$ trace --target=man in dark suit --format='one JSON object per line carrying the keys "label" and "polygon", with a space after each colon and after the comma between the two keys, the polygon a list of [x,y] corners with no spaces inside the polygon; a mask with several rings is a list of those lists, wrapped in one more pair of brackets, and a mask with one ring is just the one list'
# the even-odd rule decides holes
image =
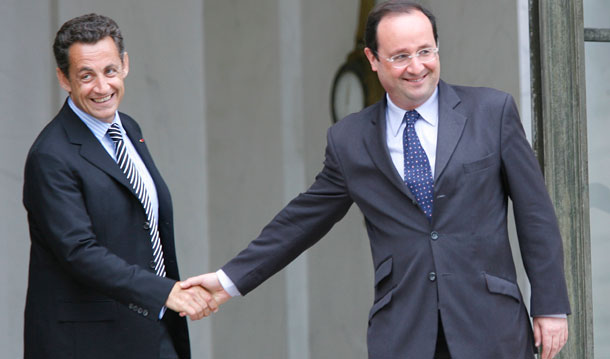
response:
{"label": "man in dark suit", "polygon": [[[388,359],[467,358],[521,359],[534,357],[535,347],[542,344],[542,358],[552,358],[567,341],[567,315],[570,311],[564,277],[562,244],[554,211],[535,157],[527,141],[512,96],[496,90],[449,85],[441,80],[435,16],[417,4],[398,0],[390,0],[375,7],[368,17],[365,54],[387,93],[381,101],[340,121],[329,129],[324,167],[310,188],[289,203],[248,247],[217,272],[189,279],[182,285],[201,284],[228,297],[249,292],[319,240],[356,203],[365,217],[375,269],[375,301],[369,313],[368,350],[370,358]],[[508,238],[507,221],[508,198],[512,199],[521,252],[531,285],[531,314],[534,318],[533,333],[526,307],[516,281],[516,274]]]}
{"label": "man in dark suit", "polygon": [[25,311],[24,358],[155,358],[166,359],[191,358],[186,320],[179,312],[198,320],[217,308],[209,293],[198,286],[185,290],[178,285],[178,270],[174,245],[172,208],[170,194],[147,149],[139,125],[130,117],[117,111],[124,93],[124,80],[129,70],[129,61],[119,28],[112,19],[91,13],[66,22],[57,34],[54,45],[58,80],[70,96],[57,116],[42,131],[32,146],[26,162],[23,201],[28,214],[31,243],[28,290]]}

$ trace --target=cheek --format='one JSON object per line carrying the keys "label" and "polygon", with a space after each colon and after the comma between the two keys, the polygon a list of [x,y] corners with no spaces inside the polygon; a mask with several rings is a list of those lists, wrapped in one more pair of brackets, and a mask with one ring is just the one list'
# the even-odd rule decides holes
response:
{"label": "cheek", "polygon": [[91,86],[86,85],[82,85],[80,86],[73,86],[74,92],[80,97],[87,97],[88,94],[91,90]]}
{"label": "cheek", "polygon": [[121,90],[125,87],[122,85],[124,85],[123,81],[119,79],[115,79],[111,84],[113,88],[118,89],[116,90]]}
{"label": "cheek", "polygon": [[386,69],[383,73],[384,76],[387,82],[388,81],[395,82],[399,80],[402,76],[403,71],[404,70],[400,69],[390,68],[392,69]]}
{"label": "cheek", "polygon": [[434,73],[438,73],[440,68],[440,63],[439,65],[438,61],[433,61],[433,62],[425,64],[426,68],[431,72]]}

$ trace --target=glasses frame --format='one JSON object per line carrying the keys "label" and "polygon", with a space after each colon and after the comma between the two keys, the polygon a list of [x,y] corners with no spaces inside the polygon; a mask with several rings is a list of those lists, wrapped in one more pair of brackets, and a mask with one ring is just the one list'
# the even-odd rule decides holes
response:
{"label": "glasses frame", "polygon": [[[410,65],[413,61],[417,57],[420,63],[428,63],[434,60],[435,58],[434,56],[429,59],[430,60],[422,61],[420,58],[422,51],[431,51],[433,56],[439,53],[439,47],[429,47],[431,48],[426,48],[418,50],[415,54],[411,55],[406,53],[402,53],[386,58],[382,58],[391,64],[395,68],[404,68]],[[397,58],[400,56],[406,56],[406,62],[403,64],[396,64]]]}

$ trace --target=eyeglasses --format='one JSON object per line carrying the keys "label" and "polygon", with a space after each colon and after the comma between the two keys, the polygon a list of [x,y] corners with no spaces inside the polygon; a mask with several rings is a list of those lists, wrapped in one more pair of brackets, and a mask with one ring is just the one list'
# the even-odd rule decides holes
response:
{"label": "eyeglasses", "polygon": [[387,61],[392,64],[393,68],[403,68],[407,66],[411,63],[414,58],[418,58],[420,63],[427,63],[432,61],[437,57],[435,56],[439,50],[438,48],[426,48],[418,51],[413,55],[410,55],[406,53],[401,53],[385,59]]}

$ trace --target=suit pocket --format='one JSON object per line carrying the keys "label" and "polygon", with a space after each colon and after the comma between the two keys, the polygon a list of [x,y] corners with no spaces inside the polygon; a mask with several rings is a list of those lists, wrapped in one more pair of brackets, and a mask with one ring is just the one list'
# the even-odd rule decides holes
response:
{"label": "suit pocket", "polygon": [[382,261],[375,271],[374,281],[375,285],[375,293],[374,304],[369,315],[369,321],[374,315],[374,314],[389,303],[392,297],[392,284],[391,277],[393,266],[393,261],[391,256]]}
{"label": "suit pocket", "polygon": [[469,173],[480,171],[493,166],[498,160],[494,153],[488,155],[483,158],[476,161],[463,164],[464,172]]}
{"label": "suit pocket", "polygon": [[371,320],[376,313],[387,305],[391,302],[392,296],[393,291],[390,291],[373,305],[370,311],[369,316],[369,321]]}
{"label": "suit pocket", "polygon": [[374,279],[375,293],[375,303],[389,291],[390,287],[392,268],[393,264],[392,257],[388,257],[379,265],[375,271]]}
{"label": "suit pocket", "polygon": [[517,284],[507,280],[485,273],[484,274],[488,290],[491,293],[504,295],[512,298],[518,302],[521,303],[521,298],[519,290]]}
{"label": "suit pocket", "polygon": [[116,320],[117,314],[117,309],[116,302],[108,300],[99,300],[101,301],[79,302],[58,302],[57,304],[58,322],[97,322],[112,321]]}

